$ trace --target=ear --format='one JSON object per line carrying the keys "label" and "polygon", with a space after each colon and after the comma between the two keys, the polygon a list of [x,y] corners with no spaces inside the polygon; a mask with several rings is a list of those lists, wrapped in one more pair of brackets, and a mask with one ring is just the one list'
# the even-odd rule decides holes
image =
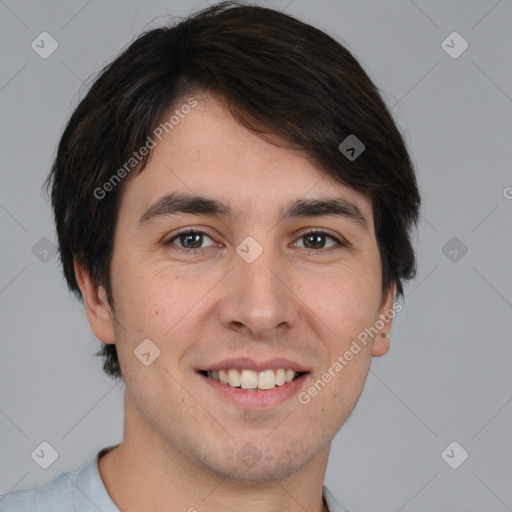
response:
{"label": "ear", "polygon": [[[384,355],[388,352],[390,343],[390,334],[394,312],[393,306],[396,293],[396,283],[393,283],[388,293],[383,298],[379,309],[377,322],[379,326],[383,323],[384,325],[378,334],[373,338],[372,353],[371,351],[372,356],[377,357]],[[382,336],[383,332],[386,336]]]}
{"label": "ear", "polygon": [[96,283],[82,265],[74,261],[75,276],[82,294],[88,321],[95,336],[101,341],[108,344],[115,343],[115,339],[113,325],[113,313],[110,307],[104,288]]}

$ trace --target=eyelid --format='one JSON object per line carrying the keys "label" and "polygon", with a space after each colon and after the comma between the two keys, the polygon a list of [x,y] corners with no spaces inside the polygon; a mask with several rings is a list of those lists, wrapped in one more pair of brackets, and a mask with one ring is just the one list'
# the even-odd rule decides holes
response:
{"label": "eyelid", "polygon": [[337,233],[325,228],[313,228],[305,228],[298,233],[297,238],[299,238],[308,234],[324,234],[329,236],[337,240],[341,243],[342,242],[348,244],[348,243],[342,236]]}
{"label": "eyelid", "polygon": [[[213,236],[208,234],[203,228],[186,227],[177,232],[172,234],[165,242],[164,240],[164,245],[172,245],[174,241],[182,235],[191,234],[201,234],[209,238],[218,246],[221,245],[215,241]],[[189,249],[185,249],[180,247],[176,247],[175,250],[190,253],[203,251],[209,248]]]}
{"label": "eyelid", "polygon": [[328,248],[318,249],[314,249],[302,248],[308,253],[313,253],[320,254],[330,251],[328,250],[338,249],[344,247],[349,248],[350,244],[341,236],[336,233],[334,233],[327,229],[321,228],[307,228],[296,236],[296,242],[307,235],[313,234],[317,234],[324,235],[330,238],[335,242],[335,246]]}
{"label": "eyelid", "polygon": [[[336,243],[333,247],[318,249],[314,249],[302,248],[305,253],[320,255],[332,250],[351,247],[350,243],[343,237],[324,228],[317,228],[307,227],[294,236],[295,244],[303,237],[310,234],[319,234],[324,235],[332,239]],[[191,227],[187,227],[171,235],[163,245],[174,245],[174,240],[182,236],[190,233],[197,234],[201,234],[211,239],[217,247],[222,246],[222,245],[214,240],[214,237],[209,235],[203,228]],[[195,249],[194,248],[188,249],[177,246],[173,247],[174,251],[187,254],[201,254],[209,251],[214,245]]]}

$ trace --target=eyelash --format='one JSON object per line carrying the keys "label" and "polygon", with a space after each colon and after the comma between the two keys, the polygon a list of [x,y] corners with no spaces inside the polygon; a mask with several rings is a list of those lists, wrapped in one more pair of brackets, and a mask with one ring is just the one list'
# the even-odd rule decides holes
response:
{"label": "eyelash", "polygon": [[[337,246],[325,249],[305,249],[306,254],[311,255],[317,255],[334,248],[348,247],[348,243],[343,242],[334,236],[329,232],[319,229],[315,229],[304,233],[299,236],[298,240],[309,235],[325,235],[335,241]],[[190,234],[201,234],[205,235],[213,240],[208,234],[199,230],[191,229],[187,229],[176,234],[164,244],[167,246],[171,246],[174,240],[178,239],[180,236]],[[201,254],[205,252],[205,248],[193,249],[185,249],[177,247],[173,247],[172,250],[180,253],[193,254]]]}

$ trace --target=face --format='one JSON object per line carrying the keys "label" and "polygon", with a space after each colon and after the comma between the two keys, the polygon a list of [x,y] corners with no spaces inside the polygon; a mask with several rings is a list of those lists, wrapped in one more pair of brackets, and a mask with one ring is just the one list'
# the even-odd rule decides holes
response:
{"label": "face", "polygon": [[[308,158],[268,143],[239,124],[213,97],[197,97],[198,103],[156,146],[145,170],[127,181],[120,206],[111,270],[114,311],[106,318],[87,312],[96,337],[107,343],[116,343],[127,395],[126,417],[132,431],[208,471],[243,482],[285,478],[303,468],[317,456],[328,451],[330,442],[352,411],[362,391],[372,357],[384,354],[388,347],[386,337],[368,337],[367,343],[353,341],[393,306],[394,290],[381,297],[381,269],[369,198],[331,179]],[[236,388],[241,378],[243,387],[260,386],[260,390]],[[318,207],[318,201],[330,201],[323,212]],[[161,199],[177,193],[172,202]],[[209,199],[200,203],[193,195]],[[389,320],[381,331],[389,332]]]}

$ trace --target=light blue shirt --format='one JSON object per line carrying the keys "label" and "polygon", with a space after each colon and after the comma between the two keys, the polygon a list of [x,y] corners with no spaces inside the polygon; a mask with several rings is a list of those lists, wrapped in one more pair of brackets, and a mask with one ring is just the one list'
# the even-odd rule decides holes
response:
{"label": "light blue shirt", "polygon": [[[120,512],[119,508],[112,501],[104,485],[98,470],[98,460],[101,455],[114,446],[102,449],[88,462],[80,469],[74,472],[62,473],[46,484],[36,489],[28,489],[16,490],[0,496],[0,512]],[[323,485],[323,492],[330,512],[349,512],[338,503],[327,488]]]}

